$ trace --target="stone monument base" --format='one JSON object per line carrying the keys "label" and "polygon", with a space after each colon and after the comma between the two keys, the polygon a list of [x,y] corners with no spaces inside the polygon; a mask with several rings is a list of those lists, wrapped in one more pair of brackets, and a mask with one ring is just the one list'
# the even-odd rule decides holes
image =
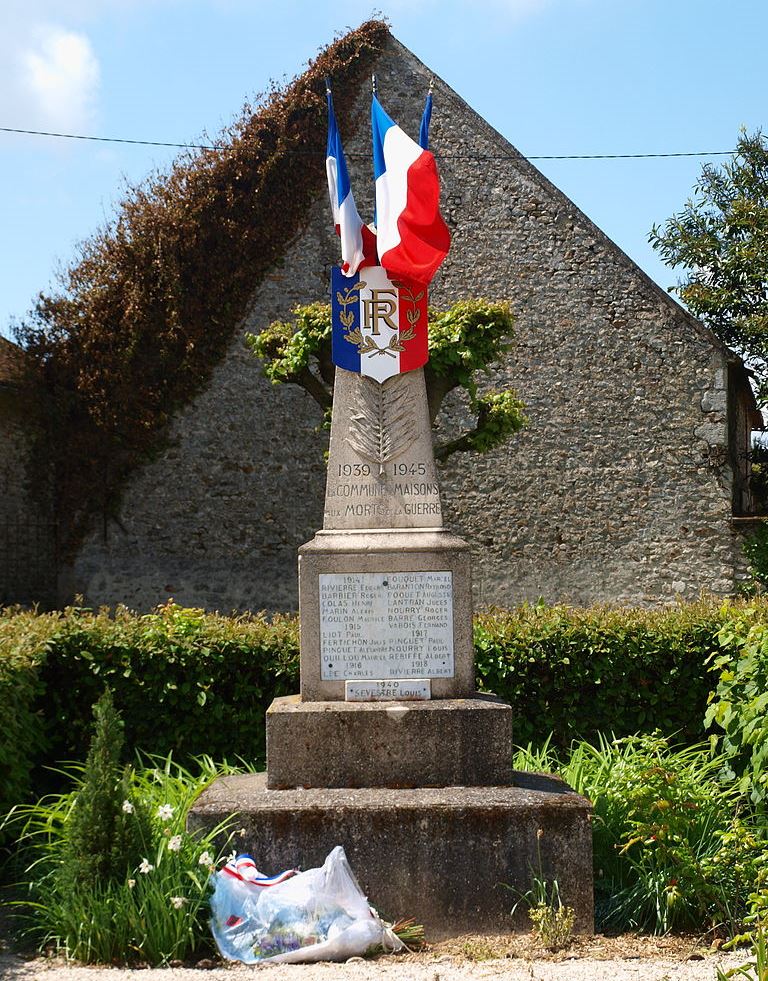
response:
{"label": "stone monument base", "polygon": [[524,902],[512,918],[510,910],[522,894],[531,888],[533,876],[557,882],[563,902],[576,910],[575,931],[584,935],[593,933],[593,897],[591,803],[551,776],[516,773],[515,786],[427,788],[398,790],[385,788],[268,790],[265,774],[219,778],[200,797],[188,815],[188,830],[211,829],[232,814],[245,833],[237,842],[238,850],[252,853],[259,868],[270,875],[290,867],[319,867],[334,846],[342,844],[364,893],[385,919],[412,917],[424,925],[428,939],[435,940],[468,932],[499,933],[531,929]]}
{"label": "stone monument base", "polygon": [[269,789],[390,787],[395,788],[509,785],[512,781],[512,708],[495,697],[478,695],[470,699],[447,699],[432,701],[351,703],[347,702],[304,702],[296,695],[275,699],[266,714],[268,785]]}

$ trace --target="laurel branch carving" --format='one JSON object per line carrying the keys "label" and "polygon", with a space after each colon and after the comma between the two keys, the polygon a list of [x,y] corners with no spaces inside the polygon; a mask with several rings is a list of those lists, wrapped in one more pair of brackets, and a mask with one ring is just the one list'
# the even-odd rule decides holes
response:
{"label": "laurel branch carving", "polygon": [[350,408],[350,422],[347,440],[357,454],[379,466],[379,476],[383,475],[386,463],[405,452],[412,444],[416,438],[415,400],[408,376],[396,375],[381,384],[364,376],[359,376],[359,383],[355,386],[352,404]]}

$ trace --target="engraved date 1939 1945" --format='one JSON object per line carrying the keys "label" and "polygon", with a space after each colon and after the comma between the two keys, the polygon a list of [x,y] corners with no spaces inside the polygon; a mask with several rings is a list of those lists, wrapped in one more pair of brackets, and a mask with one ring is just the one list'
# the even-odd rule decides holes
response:
{"label": "engraved date 1939 1945", "polygon": [[[427,473],[427,465],[423,462],[406,463],[402,462],[389,464],[386,470],[390,470],[392,476],[425,476]],[[364,463],[362,464],[338,464],[338,476],[343,477],[367,477],[371,475],[372,469],[369,464]]]}

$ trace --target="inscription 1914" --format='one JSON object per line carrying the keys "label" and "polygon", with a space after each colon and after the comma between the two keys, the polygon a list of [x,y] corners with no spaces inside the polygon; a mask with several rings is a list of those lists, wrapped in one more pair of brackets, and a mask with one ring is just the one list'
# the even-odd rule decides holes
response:
{"label": "inscription 1914", "polygon": [[319,576],[321,677],[323,681],[354,679],[422,678],[449,678],[454,676],[452,576],[449,572],[399,572],[393,573],[331,574]]}

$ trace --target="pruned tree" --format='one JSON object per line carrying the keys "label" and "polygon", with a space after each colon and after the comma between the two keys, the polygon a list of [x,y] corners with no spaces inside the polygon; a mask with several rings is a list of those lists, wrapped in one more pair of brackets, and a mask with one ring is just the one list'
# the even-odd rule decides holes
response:
{"label": "pruned tree", "polygon": [[[468,394],[471,408],[476,417],[475,426],[453,439],[435,447],[436,459],[444,460],[453,453],[465,451],[486,452],[501,444],[525,425],[524,405],[513,390],[479,392],[477,374],[490,371],[512,344],[514,319],[508,304],[463,299],[444,312],[429,310],[429,360],[424,368],[430,420],[434,424],[446,395],[460,387]],[[275,321],[259,334],[246,334],[246,344],[261,362],[266,376],[275,384],[287,383],[299,385],[320,405],[329,420],[332,406],[335,369],[331,357],[331,308],[328,304],[315,303],[295,308],[293,321]]]}

